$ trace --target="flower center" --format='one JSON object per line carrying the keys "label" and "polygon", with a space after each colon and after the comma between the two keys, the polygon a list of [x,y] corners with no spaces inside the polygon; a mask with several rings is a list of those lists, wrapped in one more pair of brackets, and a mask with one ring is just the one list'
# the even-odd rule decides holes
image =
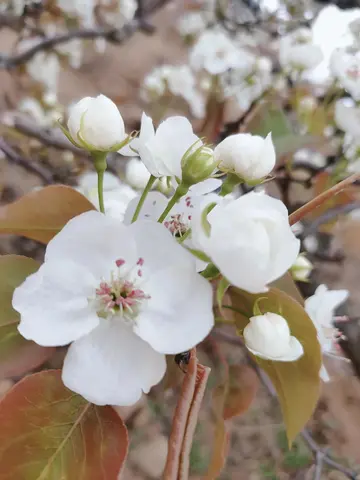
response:
{"label": "flower center", "polygon": [[139,283],[143,274],[142,269],[144,262],[143,258],[139,258],[135,266],[124,274],[124,268],[125,262],[122,258],[115,261],[116,267],[110,274],[110,281],[102,280],[96,291],[95,299],[93,299],[98,315],[103,318],[108,318],[114,316],[120,317],[127,323],[133,325],[138,314],[142,303],[151,297],[139,287]]}

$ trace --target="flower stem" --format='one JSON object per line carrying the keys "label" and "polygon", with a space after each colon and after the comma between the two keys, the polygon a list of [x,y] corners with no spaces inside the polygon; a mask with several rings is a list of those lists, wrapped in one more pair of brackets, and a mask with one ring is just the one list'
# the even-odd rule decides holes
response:
{"label": "flower stem", "polygon": [[187,194],[189,188],[181,184],[177,187],[177,188],[173,196],[169,201],[165,209],[161,215],[158,220],[159,223],[162,223],[165,219],[173,207],[180,199],[182,197]]}
{"label": "flower stem", "polygon": [[156,177],[152,175],[151,175],[143,192],[141,196],[133,216],[131,224],[132,223],[133,223],[137,220],[140,213],[142,207],[145,201],[146,197],[150,191],[156,179]]}
{"label": "flower stem", "polygon": [[106,162],[107,152],[93,152],[92,155],[94,161],[94,165],[97,172],[98,178],[98,196],[99,206],[100,212],[105,213],[104,198],[103,191],[103,187],[104,173],[107,168],[107,160]]}
{"label": "flower stem", "polygon": [[104,199],[103,192],[103,187],[104,171],[98,171],[98,196],[100,212],[105,213]]}

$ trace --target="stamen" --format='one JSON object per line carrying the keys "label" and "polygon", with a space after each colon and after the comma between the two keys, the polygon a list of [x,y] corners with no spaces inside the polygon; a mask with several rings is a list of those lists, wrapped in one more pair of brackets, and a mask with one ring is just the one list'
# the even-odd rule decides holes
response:
{"label": "stamen", "polygon": [[115,261],[116,265],[118,268],[125,264],[125,260],[123,259],[119,259]]}

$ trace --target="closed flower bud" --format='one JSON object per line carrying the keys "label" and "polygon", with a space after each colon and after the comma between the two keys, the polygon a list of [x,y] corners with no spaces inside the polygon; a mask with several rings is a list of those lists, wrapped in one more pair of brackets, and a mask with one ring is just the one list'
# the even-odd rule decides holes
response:
{"label": "closed flower bud", "polygon": [[250,322],[245,328],[243,333],[246,346],[250,352],[259,357],[264,359],[276,361],[289,362],[297,360],[303,355],[304,351],[300,342],[293,336],[291,336],[289,327],[287,321],[281,316],[277,314],[268,312],[263,315],[254,316],[250,318]]}
{"label": "closed flower bud", "polygon": [[275,165],[276,159],[276,155],[270,132],[265,139],[259,136],[248,134],[236,134],[228,137],[216,146],[214,153],[215,159],[218,164],[218,168],[221,170],[234,173],[242,179],[246,181],[258,181],[265,177],[271,172]]}
{"label": "closed flower bud", "polygon": [[304,282],[308,281],[309,276],[313,268],[313,264],[303,255],[299,255],[291,269],[292,277],[293,275],[294,280],[302,282]]}
{"label": "closed flower bud", "polygon": [[182,158],[181,162],[182,174],[182,181],[184,185],[190,186],[203,181],[209,177],[214,171],[217,165],[214,156],[214,152],[210,147],[203,145],[199,146],[200,142],[198,142],[186,152]]}
{"label": "closed flower bud", "polygon": [[96,97],[86,97],[81,100],[71,108],[68,123],[68,129],[73,141],[81,147],[91,151],[105,151],[118,150],[121,143],[125,140],[126,136],[124,122],[120,113],[117,107],[110,99],[103,95]]}

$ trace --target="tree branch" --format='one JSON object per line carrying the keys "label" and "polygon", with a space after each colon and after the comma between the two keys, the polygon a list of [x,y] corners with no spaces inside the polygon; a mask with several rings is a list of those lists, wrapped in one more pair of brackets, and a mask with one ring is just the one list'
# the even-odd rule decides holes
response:
{"label": "tree branch", "polygon": [[11,146],[7,144],[4,138],[0,137],[0,149],[11,162],[24,168],[28,171],[40,177],[45,185],[54,183],[53,175],[47,170],[38,164],[31,160],[24,157],[16,152]]}

